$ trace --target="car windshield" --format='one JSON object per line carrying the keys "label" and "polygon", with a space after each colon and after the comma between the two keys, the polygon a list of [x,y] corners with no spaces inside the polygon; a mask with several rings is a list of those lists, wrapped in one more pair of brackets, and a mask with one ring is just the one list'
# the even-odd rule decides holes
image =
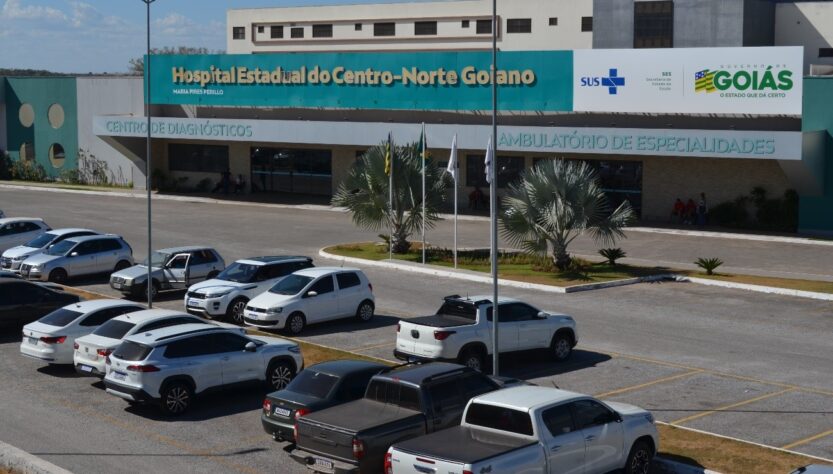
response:
{"label": "car windshield", "polygon": [[293,274],[288,276],[273,286],[269,291],[272,293],[282,295],[295,295],[301,292],[314,278],[311,277]]}
{"label": "car windshield", "polygon": [[151,351],[151,347],[128,340],[121,343],[112,354],[117,358],[128,361],[140,361],[145,359]]}
{"label": "car windshield", "polygon": [[57,236],[54,234],[48,233],[44,233],[26,243],[25,246],[38,249],[42,248],[46,246],[54,240]]}
{"label": "car windshield", "polygon": [[[151,257],[151,266],[160,267],[166,263],[171,258],[171,254],[160,252],[154,252]],[[146,258],[142,263],[143,265],[148,266],[148,261]]]}
{"label": "car windshield", "polygon": [[39,322],[49,325],[59,327],[63,327],[74,321],[84,313],[61,308],[48,314],[40,319]]}
{"label": "car windshield", "polygon": [[240,283],[246,283],[251,282],[259,267],[260,266],[235,262],[218,275],[216,278],[222,280]]}
{"label": "car windshield", "polygon": [[135,323],[113,319],[104,323],[95,330],[92,334],[103,337],[114,339],[122,339],[135,325]]}
{"label": "car windshield", "polygon": [[70,240],[65,240],[58,243],[51,247],[45,252],[47,255],[58,256],[63,256],[67,254],[77,243]]}
{"label": "car windshield", "polygon": [[466,413],[466,423],[472,425],[524,435],[533,435],[532,423],[529,414],[522,411],[509,408],[478,403],[471,403]]}
{"label": "car windshield", "polygon": [[286,388],[285,390],[322,399],[326,398],[339,379],[339,377],[307,369],[300,372],[296,377]]}

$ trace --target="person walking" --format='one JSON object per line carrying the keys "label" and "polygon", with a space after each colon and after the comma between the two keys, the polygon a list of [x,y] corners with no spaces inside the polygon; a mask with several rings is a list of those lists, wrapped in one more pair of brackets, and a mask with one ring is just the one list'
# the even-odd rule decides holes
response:
{"label": "person walking", "polygon": [[230,169],[227,168],[222,174],[221,179],[224,194],[228,196],[230,192],[231,180],[231,174]]}

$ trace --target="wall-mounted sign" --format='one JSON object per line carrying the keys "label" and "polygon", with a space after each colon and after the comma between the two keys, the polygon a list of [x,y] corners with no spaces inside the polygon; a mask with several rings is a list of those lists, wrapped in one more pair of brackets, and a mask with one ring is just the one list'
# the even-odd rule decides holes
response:
{"label": "wall-mounted sign", "polygon": [[574,55],[574,68],[573,91],[575,111],[603,112],[695,114],[701,113],[740,114],[800,115],[802,110],[803,47],[750,47],[746,48],[694,48],[607,50],[575,50]]}
{"label": "wall-mounted sign", "polygon": [[[407,52],[268,54],[234,55],[155,55],[151,57],[151,102],[158,104],[185,104],[215,106],[241,106],[360,109],[439,110],[491,110],[490,52]],[[500,109],[516,111],[569,111],[572,107],[572,51],[567,51],[501,52],[496,81],[501,88]]]}

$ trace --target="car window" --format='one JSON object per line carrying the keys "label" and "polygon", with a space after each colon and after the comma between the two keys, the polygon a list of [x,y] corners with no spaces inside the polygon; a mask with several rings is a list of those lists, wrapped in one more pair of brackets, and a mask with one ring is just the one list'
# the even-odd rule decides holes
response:
{"label": "car window", "polygon": [[310,287],[308,291],[316,291],[318,295],[329,293],[334,291],[333,279],[332,275],[326,275],[316,282]]}
{"label": "car window", "polygon": [[32,239],[25,244],[25,246],[36,248],[42,248],[49,244],[57,242],[64,239],[51,233],[44,233]]}
{"label": "car window", "polygon": [[242,352],[247,344],[252,341],[249,339],[235,334],[227,333],[218,333],[213,335],[213,342],[216,346],[216,352]]}
{"label": "car window", "polygon": [[568,404],[557,406],[545,410],[542,414],[542,418],[544,423],[551,435],[554,437],[572,432],[576,429],[573,421],[573,417],[570,408]]}
{"label": "car window", "polygon": [[189,337],[181,340],[172,342],[167,345],[164,354],[165,358],[181,358],[205,355],[219,352],[218,347],[212,334]]}
{"label": "car window", "polygon": [[295,269],[294,271],[302,270],[303,269],[310,268],[314,266],[311,260],[305,260],[301,261],[295,262],[293,264]]}
{"label": "car window", "polygon": [[513,322],[530,321],[536,319],[538,311],[530,306],[522,303],[513,303],[500,306],[501,316],[501,321],[504,321],[503,313],[506,313],[508,320]]}
{"label": "car window", "polygon": [[120,250],[122,247],[117,239],[104,239],[99,241],[99,247],[98,251],[102,252]]}
{"label": "car window", "polygon": [[39,322],[49,325],[59,327],[64,327],[79,318],[83,313],[64,308],[60,308],[42,317]]}
{"label": "car window", "polygon": [[12,233],[13,228],[11,224],[7,224],[1,227],[0,228],[0,236],[4,236],[11,235]]}
{"label": "car window", "polygon": [[342,400],[355,400],[363,397],[366,391],[370,378],[378,372],[374,370],[350,375],[344,378],[341,383],[339,390],[339,398]]}
{"label": "car window", "polygon": [[145,345],[131,341],[124,341],[114,351],[113,356],[120,359],[128,361],[140,361],[145,359],[152,350],[150,346]]}
{"label": "car window", "polygon": [[215,262],[217,260],[213,252],[207,249],[203,249],[192,252],[191,256],[191,265],[197,265]]}
{"label": "car window", "polygon": [[283,277],[292,273],[298,270],[298,269],[294,262],[287,262],[289,263],[272,264],[268,266],[269,278],[276,278]]}
{"label": "car window", "polygon": [[33,222],[23,222],[21,228],[22,226],[22,231],[20,232],[29,232],[41,230],[41,227],[37,224]]}
{"label": "car window", "polygon": [[[500,304],[499,307],[499,317],[500,323],[514,322],[513,315],[507,310],[508,304]],[[487,309],[487,321],[493,321],[493,309],[491,305]]]}
{"label": "car window", "polygon": [[308,369],[300,372],[296,377],[286,388],[289,391],[306,395],[321,399],[326,398],[338,381],[339,377]]}
{"label": "car window", "polygon": [[579,400],[572,403],[573,411],[576,418],[576,424],[578,428],[585,428],[609,423],[615,420],[616,416],[614,412],[598,402],[591,400]]}
{"label": "car window", "polygon": [[185,317],[166,318],[148,323],[136,332],[143,332],[182,324],[197,323],[205,323],[205,321],[197,318]]}
{"label": "car window", "polygon": [[134,323],[120,320],[110,320],[98,327],[92,334],[107,338],[118,339],[123,338],[135,325]]}
{"label": "car window", "polygon": [[143,308],[136,306],[121,306],[119,307],[107,308],[96,312],[86,317],[79,325],[87,327],[99,326],[116,317],[127,313],[141,310]]}
{"label": "car window", "polygon": [[345,273],[340,273],[336,276],[339,288],[340,289],[344,289],[352,287],[359,286],[360,282],[359,276],[354,272],[347,272]]}
{"label": "car window", "polygon": [[62,235],[57,238],[54,243],[56,243],[67,239],[70,238],[83,236],[96,235],[96,233],[91,231],[80,231],[76,232],[73,232]]}
{"label": "car window", "polygon": [[[186,266],[186,262],[190,262],[188,256],[180,254],[173,257],[167,264],[168,268],[173,269],[184,269]],[[193,260],[190,260],[192,266],[194,264]]]}
{"label": "car window", "polygon": [[498,384],[487,376],[479,373],[471,373],[460,377],[460,383],[464,401],[467,401],[476,396],[495,390],[499,388]]}
{"label": "car window", "polygon": [[90,255],[96,253],[99,247],[97,240],[83,242],[74,248],[72,252],[76,252],[80,256]]}
{"label": "car window", "polygon": [[256,270],[250,281],[253,282],[260,282],[265,281],[272,278],[272,269],[268,266],[261,266],[256,268]]}
{"label": "car window", "polygon": [[428,391],[433,411],[438,414],[449,413],[461,410],[464,406],[459,386],[456,380],[448,380],[429,386]]}
{"label": "car window", "polygon": [[529,414],[522,411],[509,408],[480,403],[471,403],[466,413],[466,423],[473,425],[525,435],[532,435],[533,431],[531,419]]}
{"label": "car window", "polygon": [[366,398],[379,402],[398,406],[411,410],[420,411],[421,407],[419,391],[415,388],[407,385],[377,379],[371,380],[366,394]]}

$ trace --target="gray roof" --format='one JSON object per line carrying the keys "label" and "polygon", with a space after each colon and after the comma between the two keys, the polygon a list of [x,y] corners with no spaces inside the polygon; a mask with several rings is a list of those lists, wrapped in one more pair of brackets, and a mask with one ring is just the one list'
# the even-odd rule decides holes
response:
{"label": "gray roof", "polygon": [[377,369],[382,370],[389,367],[383,364],[369,361],[359,360],[347,359],[345,360],[337,360],[322,362],[309,367],[307,369],[339,377],[355,371],[359,371],[367,369]]}
{"label": "gray roof", "polygon": [[432,362],[432,363],[413,365],[408,365],[403,367],[397,368],[383,374],[385,376],[389,378],[396,378],[401,381],[417,385],[421,385],[430,377],[440,375],[454,371],[468,371],[473,370],[458,364],[443,362]]}
{"label": "gray roof", "polygon": [[160,249],[156,252],[171,254],[190,252],[201,250],[213,250],[213,248],[208,246],[202,246],[197,245],[193,246],[185,246]]}

